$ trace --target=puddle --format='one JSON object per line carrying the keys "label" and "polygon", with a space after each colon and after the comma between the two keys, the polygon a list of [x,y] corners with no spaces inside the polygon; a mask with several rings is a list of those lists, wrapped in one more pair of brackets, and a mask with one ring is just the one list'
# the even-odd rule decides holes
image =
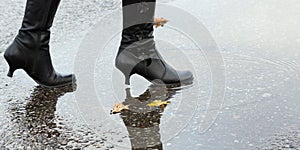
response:
{"label": "puddle", "polygon": [[[195,1],[189,0],[183,1],[163,0],[190,12],[206,26],[219,45],[224,60],[226,73],[225,98],[218,101],[212,101],[213,83],[210,67],[203,49],[196,46],[190,39],[169,27],[158,29],[155,35],[159,49],[166,60],[180,70],[185,69],[191,70],[195,77],[193,85],[180,89],[172,89],[153,85],[138,75],[134,75],[131,80],[132,86],[128,87],[124,85],[124,76],[114,66],[114,59],[120,38],[117,34],[111,36],[109,41],[103,49],[97,46],[98,41],[85,48],[91,51],[91,58],[78,61],[77,57],[83,57],[87,54],[79,55],[77,50],[81,43],[87,29],[95,25],[98,15],[102,16],[117,8],[118,1],[86,1],[82,6],[80,2],[64,1],[55,25],[52,44],[51,42],[54,63],[59,71],[74,72],[79,73],[76,91],[72,86],[59,89],[47,89],[39,87],[22,71],[18,70],[12,79],[6,77],[7,65],[0,53],[0,149],[117,149],[146,148],[171,150],[176,149],[293,149],[299,148],[299,128],[289,128],[300,124],[299,86],[300,82],[299,74],[300,70],[298,26],[299,11],[297,2],[282,2],[274,3],[258,1],[245,2],[241,3],[237,0]],[[110,112],[115,103],[123,103],[129,106],[129,110],[111,116]],[[7,21],[0,21],[0,25],[5,26],[8,22],[13,26],[7,27],[7,31],[13,32],[12,28],[19,25],[16,20],[20,20],[20,17],[12,17]],[[0,51],[4,50],[13,35],[9,33],[4,33],[0,41]],[[151,107],[147,105],[155,100],[170,101],[167,106]],[[10,16],[17,16],[10,11],[4,10]],[[77,70],[73,69],[79,64],[83,66]],[[93,66],[88,65],[93,57]],[[22,13],[19,8],[16,13]],[[18,0],[18,5],[23,5]],[[200,129],[207,127],[205,131]]]}

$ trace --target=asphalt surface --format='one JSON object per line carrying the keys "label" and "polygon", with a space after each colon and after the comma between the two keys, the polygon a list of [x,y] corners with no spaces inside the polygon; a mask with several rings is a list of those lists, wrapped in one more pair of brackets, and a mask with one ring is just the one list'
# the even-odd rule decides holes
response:
{"label": "asphalt surface", "polygon": [[[148,82],[135,75],[132,80],[133,85],[129,88],[124,85],[124,77],[114,66],[114,59],[120,38],[120,14],[110,14],[121,7],[121,1],[113,0],[63,0],[57,13],[52,31],[51,52],[54,66],[60,72],[75,72],[78,78],[77,86],[73,86],[56,89],[49,89],[38,87],[23,71],[18,70],[12,79],[6,77],[8,67],[1,53],[0,64],[0,149],[128,149],[134,148],[179,149],[300,149],[300,104],[299,100],[300,66],[299,50],[300,46],[300,32],[299,28],[300,5],[298,1],[282,1],[278,0],[268,1],[212,0],[166,0],[161,2],[170,6],[175,6],[186,18],[176,16],[172,8],[163,11],[164,6],[159,5],[157,11],[157,17],[166,17],[171,20],[167,26],[156,30],[156,40],[161,53],[168,62],[180,69],[191,69],[195,76],[194,84],[181,89],[168,89],[164,87],[151,86]],[[188,21],[190,15],[194,16],[205,28],[208,32],[199,33],[201,42],[207,40],[205,33],[209,33],[218,45],[224,66],[226,80],[217,85],[225,87],[224,99],[214,100],[211,96],[214,91],[213,84],[217,81],[214,75],[204,48],[195,44],[196,40],[182,34],[186,30],[182,28],[173,28]],[[9,1],[0,1],[0,7],[2,11],[0,15],[0,53],[5,50],[16,34],[22,19],[25,0],[13,0]],[[120,114],[111,115],[110,112],[115,102],[129,104],[130,109]],[[150,108],[146,105],[154,100],[167,100],[172,103],[164,107]],[[188,23],[186,28],[199,27],[194,21]],[[93,62],[92,67],[88,62]],[[180,11],[184,10],[187,14]]]}

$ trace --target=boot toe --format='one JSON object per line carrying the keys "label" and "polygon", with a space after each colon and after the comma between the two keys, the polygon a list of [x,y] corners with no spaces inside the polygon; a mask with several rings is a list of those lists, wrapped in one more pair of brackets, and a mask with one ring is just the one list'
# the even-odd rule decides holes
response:
{"label": "boot toe", "polygon": [[193,75],[191,71],[178,71],[178,75],[180,82],[180,83],[185,84],[189,83],[193,81]]}
{"label": "boot toe", "polygon": [[59,86],[63,86],[72,84],[76,82],[76,78],[74,74],[70,74],[66,75],[58,74],[56,80],[57,81],[55,86],[57,87]]}
{"label": "boot toe", "polygon": [[73,84],[75,84],[76,80],[76,78],[74,74],[63,75],[63,74],[56,73],[52,78],[48,78],[45,82],[45,79],[44,81],[34,80],[40,85],[44,87],[53,88],[55,88],[65,86]]}
{"label": "boot toe", "polygon": [[192,84],[193,79],[193,75],[191,71],[177,71],[174,70],[167,72],[164,77],[161,82],[165,83],[163,84],[172,85],[179,85],[177,86]]}

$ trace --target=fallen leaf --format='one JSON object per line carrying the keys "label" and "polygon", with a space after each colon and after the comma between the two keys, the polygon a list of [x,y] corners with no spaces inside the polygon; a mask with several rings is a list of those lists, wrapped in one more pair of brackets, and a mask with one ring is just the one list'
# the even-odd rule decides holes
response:
{"label": "fallen leaf", "polygon": [[113,110],[111,110],[111,114],[119,113],[124,110],[128,109],[129,105],[124,105],[121,103],[115,103],[114,106]]}
{"label": "fallen leaf", "polygon": [[170,104],[170,102],[166,101],[158,100],[156,100],[148,104],[147,105],[151,107],[155,107],[162,106]]}
{"label": "fallen leaf", "polygon": [[154,24],[155,28],[162,27],[169,21],[163,18],[155,18],[154,20]]}

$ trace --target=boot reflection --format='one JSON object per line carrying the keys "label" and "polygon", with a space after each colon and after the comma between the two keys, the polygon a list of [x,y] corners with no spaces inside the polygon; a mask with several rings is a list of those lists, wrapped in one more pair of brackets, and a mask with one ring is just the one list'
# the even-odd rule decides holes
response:
{"label": "boot reflection", "polygon": [[57,119],[55,115],[57,100],[58,102],[58,98],[66,94],[66,93],[75,91],[77,87],[69,86],[58,88],[51,88],[36,87],[32,93],[30,97],[28,102],[25,107],[26,112],[25,113],[25,117],[22,121],[20,125],[24,127],[25,130],[27,130],[30,137],[29,143],[35,143],[35,145],[43,144],[41,145],[47,145],[51,147],[55,147],[59,145],[58,140],[59,134],[60,136],[59,128],[56,122]]}
{"label": "boot reflection", "polygon": [[160,119],[165,108],[165,106],[151,107],[146,105],[156,100],[168,101],[172,96],[176,94],[176,90],[161,86],[152,85],[142,94],[138,97],[132,97],[130,89],[126,89],[126,93],[127,95],[124,104],[129,105],[129,109],[121,113],[121,117],[123,121],[126,126],[128,131],[131,144],[133,150],[141,150],[152,149],[161,150],[163,149],[163,145],[161,141],[160,130],[159,126],[160,124]]}

